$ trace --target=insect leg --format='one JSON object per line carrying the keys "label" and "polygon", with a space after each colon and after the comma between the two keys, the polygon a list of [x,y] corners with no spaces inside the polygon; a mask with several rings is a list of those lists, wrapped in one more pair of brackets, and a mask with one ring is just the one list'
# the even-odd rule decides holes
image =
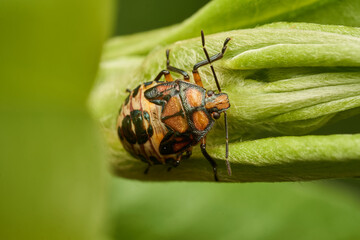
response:
{"label": "insect leg", "polygon": [[[194,71],[201,67],[210,63],[218,60],[222,58],[227,48],[227,45],[230,40],[231,40],[230,38],[226,38],[224,42],[223,47],[220,53],[218,53],[210,57],[210,61],[209,63],[208,59],[203,60],[197,63],[193,66],[193,71]],[[202,30],[201,32],[203,48],[205,48],[204,52],[205,51],[206,51],[205,45],[204,34]]]}
{"label": "insect leg", "polygon": [[169,55],[170,51],[170,49],[167,49],[166,51],[167,65],[167,69],[170,71],[176,72],[182,75],[183,76],[185,81],[189,82],[190,79],[188,73],[185,71],[177,68],[170,65]]}
{"label": "insect leg", "polygon": [[186,160],[186,159],[190,158],[190,157],[192,154],[192,148],[190,148],[190,149],[186,151],[185,155],[182,155],[182,160]]}
{"label": "insect leg", "polygon": [[180,154],[178,155],[176,160],[172,162],[172,166],[171,166],[167,169],[168,173],[172,168],[177,168],[175,167],[179,166],[181,158],[182,160],[182,155]]}
{"label": "insect leg", "polygon": [[178,155],[177,160],[172,163],[173,165],[168,168],[168,172],[169,171],[174,167],[177,167],[180,163],[180,161],[188,159],[191,155],[192,153],[191,148],[192,150],[191,146],[189,149],[182,153]]}
{"label": "insect leg", "polygon": [[200,76],[198,70],[194,70],[192,71],[194,80],[196,84],[197,85],[201,87],[203,87],[203,84]]}
{"label": "insect leg", "polygon": [[147,168],[145,169],[144,174],[148,174],[149,170],[151,166],[151,164],[148,164]]}
{"label": "insect leg", "polygon": [[219,181],[218,177],[217,176],[217,165],[216,163],[208,153],[207,154],[206,147],[206,138],[204,138],[203,137],[202,142],[200,145],[201,151],[204,156],[209,162],[212,165],[213,169],[214,177],[215,181]]}
{"label": "insect leg", "polygon": [[173,80],[173,79],[169,71],[167,70],[162,70],[156,77],[154,80],[154,81],[158,81],[164,74],[166,82],[172,82]]}
{"label": "insect leg", "polygon": [[194,79],[196,84],[202,87],[203,87],[203,85],[199,74],[197,69],[205,65],[209,64],[211,65],[211,69],[213,73],[217,87],[221,93],[221,89],[218,82],[213,66],[212,67],[211,63],[222,58],[227,48],[227,44],[230,40],[230,38],[226,38],[224,42],[223,47],[220,53],[214,55],[210,57],[209,56],[205,46],[205,39],[203,31],[201,31],[202,44],[204,52],[206,56],[206,59],[199,62],[194,65],[193,69],[192,73],[193,72]]}

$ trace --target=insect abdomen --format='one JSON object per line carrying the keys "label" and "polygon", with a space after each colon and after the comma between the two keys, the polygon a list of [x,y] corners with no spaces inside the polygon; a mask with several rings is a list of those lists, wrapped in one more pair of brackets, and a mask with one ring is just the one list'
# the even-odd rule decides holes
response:
{"label": "insect abdomen", "polygon": [[164,164],[169,156],[164,156],[160,154],[159,149],[160,142],[164,137],[168,130],[163,123],[159,120],[161,117],[161,107],[150,102],[144,97],[144,91],[149,88],[158,84],[157,82],[143,84],[134,89],[129,95],[122,107],[120,111],[117,123],[118,134],[121,141],[126,150],[142,160],[151,164]]}

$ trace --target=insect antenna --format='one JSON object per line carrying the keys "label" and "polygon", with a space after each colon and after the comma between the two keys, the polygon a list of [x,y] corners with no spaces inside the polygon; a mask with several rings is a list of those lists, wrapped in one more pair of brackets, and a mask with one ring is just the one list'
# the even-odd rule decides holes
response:
{"label": "insect antenna", "polygon": [[[225,157],[227,168],[228,175],[231,176],[232,174],[230,163],[228,159],[229,153],[229,148],[228,131],[228,127],[227,114],[225,110],[224,113],[225,130],[226,146],[226,150]],[[205,39],[203,30],[201,30],[201,35],[203,50],[210,65],[211,70],[213,74],[217,87],[219,92],[221,92],[221,88],[218,81],[215,71],[205,45]],[[222,53],[224,53],[226,49],[226,43],[231,39],[227,38],[225,42],[222,51]]]}
{"label": "insect antenna", "polygon": [[230,163],[228,159],[229,155],[229,144],[228,131],[228,127],[227,114],[225,110],[224,113],[224,117],[225,127],[226,143],[226,155],[225,153],[226,161],[227,171],[229,176],[233,175],[232,174]]}

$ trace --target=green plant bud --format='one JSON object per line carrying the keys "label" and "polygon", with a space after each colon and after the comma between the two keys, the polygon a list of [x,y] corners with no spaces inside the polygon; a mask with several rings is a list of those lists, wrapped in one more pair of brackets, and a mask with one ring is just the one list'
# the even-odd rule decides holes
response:
{"label": "green plant bud", "polygon": [[[223,32],[206,36],[206,46],[210,55],[218,53],[227,37],[232,38],[223,59],[213,63],[222,88],[229,96],[231,107],[228,112],[230,139],[230,159],[234,173],[232,177],[227,176],[223,162],[225,158],[223,121],[219,120],[208,136],[208,152],[218,160],[220,179],[227,181],[272,181],[305,180],[341,177],[352,177],[360,175],[359,139],[359,135],[330,135],[332,131],[324,132],[322,136],[303,136],[343,119],[359,114],[360,98],[360,28],[300,23],[276,23],[256,28]],[[157,48],[145,57],[120,56],[116,59],[104,59],[99,74],[99,81],[93,92],[90,102],[93,112],[102,124],[113,152],[115,170],[119,175],[137,179],[168,180],[212,180],[211,167],[197,150],[194,156],[170,173],[166,173],[166,166],[153,167],[148,175],[143,175],[144,164],[139,161],[132,159],[122,148],[116,134],[115,124],[118,112],[126,96],[125,88],[133,89],[140,83],[153,80],[157,73],[166,68],[165,49],[170,49],[170,58],[171,64],[190,73],[194,64],[206,58],[201,45],[201,39],[197,38],[180,41],[162,48]],[[209,67],[205,66],[199,69],[205,89],[216,90],[215,82]],[[349,133],[358,133],[355,125]],[[322,166],[327,170],[321,171]],[[182,78],[175,73],[175,77]]]}

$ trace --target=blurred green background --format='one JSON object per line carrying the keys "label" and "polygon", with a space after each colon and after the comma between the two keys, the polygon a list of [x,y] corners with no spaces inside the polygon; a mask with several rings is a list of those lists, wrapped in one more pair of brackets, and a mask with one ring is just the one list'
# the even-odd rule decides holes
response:
{"label": "blurred green background", "polygon": [[86,106],[86,100],[95,77],[103,42],[112,35],[126,34],[174,24],[187,18],[207,2],[186,0],[174,2],[160,0],[152,1],[104,1],[36,0],[30,1],[13,0],[0,2],[0,77],[1,81],[0,96],[0,147],[0,239],[204,239],[360,239],[360,194],[358,181],[323,181],[307,183],[265,183],[237,184],[193,183],[145,183],[112,177],[107,170],[106,150],[96,125],[89,115]]}

